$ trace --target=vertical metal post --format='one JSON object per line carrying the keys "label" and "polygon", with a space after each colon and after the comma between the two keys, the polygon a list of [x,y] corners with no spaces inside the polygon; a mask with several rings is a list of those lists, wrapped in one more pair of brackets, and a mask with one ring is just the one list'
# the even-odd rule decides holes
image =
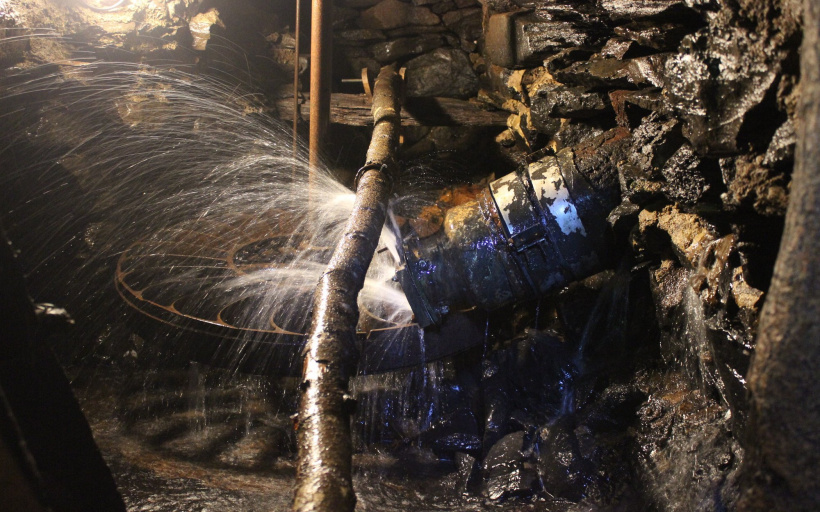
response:
{"label": "vertical metal post", "polygon": [[293,124],[292,153],[294,160],[298,157],[298,132],[299,110],[299,59],[301,12],[301,0],[295,0],[295,39],[293,76]]}
{"label": "vertical metal post", "polygon": [[323,140],[326,133],[330,115],[330,92],[332,37],[332,0],[312,0],[311,27],[310,97],[309,160],[309,197],[313,198],[315,185],[315,174],[319,166]]}

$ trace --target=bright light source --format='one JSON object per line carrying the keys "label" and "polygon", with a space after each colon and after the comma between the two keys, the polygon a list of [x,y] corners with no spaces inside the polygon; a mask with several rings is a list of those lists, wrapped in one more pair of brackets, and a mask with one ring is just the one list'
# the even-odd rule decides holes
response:
{"label": "bright light source", "polygon": [[129,0],[81,0],[81,4],[86,7],[95,11],[102,12],[112,12],[128,6]]}

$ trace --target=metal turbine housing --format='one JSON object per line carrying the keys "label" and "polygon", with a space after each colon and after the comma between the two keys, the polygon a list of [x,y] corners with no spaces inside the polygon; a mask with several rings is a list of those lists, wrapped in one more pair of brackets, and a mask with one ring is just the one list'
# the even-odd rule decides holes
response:
{"label": "metal turbine housing", "polygon": [[572,282],[596,273],[607,266],[610,252],[606,216],[616,203],[617,194],[598,191],[576,167],[572,150],[568,148],[491,182],[476,200],[452,208],[446,211],[442,229],[427,238],[411,236],[401,242],[405,263],[397,272],[397,277],[408,299],[418,323],[424,327],[439,323],[450,310],[477,306],[486,310],[494,310],[521,300],[541,297]]}

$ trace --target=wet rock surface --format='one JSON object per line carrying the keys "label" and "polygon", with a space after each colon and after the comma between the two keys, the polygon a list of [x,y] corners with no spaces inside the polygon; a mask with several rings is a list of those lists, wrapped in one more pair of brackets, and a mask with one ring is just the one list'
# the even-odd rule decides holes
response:
{"label": "wet rock surface", "polygon": [[466,53],[458,49],[446,49],[442,48],[410,60],[406,65],[406,95],[413,97],[435,96],[463,98],[472,96],[478,91],[479,83],[468,57]]}
{"label": "wet rock surface", "polygon": [[[637,438],[646,457],[642,462],[645,474],[650,480],[648,484],[656,500],[663,500],[667,493],[673,493],[680,498],[680,502],[670,505],[667,510],[689,510],[693,503],[698,510],[731,510],[735,508],[739,494],[738,484],[739,464],[743,457],[743,451],[737,438],[738,434],[726,417],[722,407],[696,390],[672,389],[662,395],[650,397],[639,413],[644,423]],[[695,437],[688,432],[689,427],[699,429],[699,434]],[[659,436],[660,431],[668,434]],[[656,478],[662,474],[666,478]]]}
{"label": "wet rock surface", "polygon": [[381,63],[392,62],[409,56],[416,55],[441,47],[445,42],[444,37],[433,35],[411,38],[400,38],[371,46],[370,49],[375,59]]}
{"label": "wet rock surface", "polygon": [[[491,139],[511,168],[536,155],[572,148],[573,162],[593,176],[617,176],[621,193],[609,218],[615,245],[632,267],[627,301],[618,274],[568,290],[531,325],[509,317],[490,326],[480,362],[457,364],[456,375],[470,375],[459,406],[441,422],[434,421],[416,438],[444,457],[460,461],[460,490],[499,503],[531,504],[546,497],[556,506],[598,507],[604,510],[732,510],[737,502],[747,408],[745,382],[757,322],[780,234],[794,152],[796,61],[799,28],[787,3],[743,4],[674,0],[638,2],[605,1],[599,2],[484,1],[483,34],[473,47],[458,27],[461,20],[478,20],[477,12],[459,11],[449,2],[415,2],[442,16],[444,46],[464,50],[480,85],[477,98],[510,114],[508,128]],[[431,129],[410,152],[434,147]],[[419,81],[411,81],[413,94],[435,95],[444,89],[418,88]]]}
{"label": "wet rock surface", "polygon": [[486,492],[488,497],[493,500],[499,500],[514,496],[528,496],[537,491],[540,485],[539,477],[532,462],[528,461],[528,454],[532,449],[531,442],[526,439],[525,432],[519,431],[507,435],[493,445],[484,460],[485,471],[487,475]]}
{"label": "wet rock surface", "polygon": [[534,116],[543,123],[547,117],[556,118],[589,118],[601,114],[608,106],[604,96],[599,93],[589,92],[583,87],[570,87],[558,85],[539,88],[531,100],[531,110]]}
{"label": "wet rock surface", "polygon": [[591,88],[607,88],[611,89],[649,87],[662,87],[664,83],[663,71],[669,54],[658,54],[649,56],[623,60],[613,59],[601,59],[575,63],[563,69],[557,70],[554,74],[558,80],[565,83],[579,85]]}
{"label": "wet rock surface", "polygon": [[546,57],[566,48],[576,47],[593,46],[598,42],[600,36],[597,31],[601,29],[593,25],[553,19],[552,15],[542,16],[535,14],[516,16],[513,21],[515,60],[516,67],[526,67],[540,62]]}
{"label": "wet rock surface", "polygon": [[425,7],[421,7],[406,3],[399,0],[383,0],[376,5],[362,12],[359,21],[360,25],[364,28],[383,30],[399,28],[409,25],[435,25],[440,22],[440,18]]}

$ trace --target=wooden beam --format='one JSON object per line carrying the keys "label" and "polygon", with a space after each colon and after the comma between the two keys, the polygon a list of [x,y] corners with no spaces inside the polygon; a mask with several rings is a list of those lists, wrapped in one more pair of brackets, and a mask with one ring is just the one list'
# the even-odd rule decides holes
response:
{"label": "wooden beam", "polygon": [[[497,110],[493,111],[483,109],[470,101],[448,98],[407,98],[403,106],[402,124],[414,126],[492,126],[505,127],[509,113]],[[373,120],[370,101],[366,95],[335,93],[331,95],[330,119],[331,123],[353,126],[373,126]],[[276,105],[279,116],[284,120],[292,120],[294,107],[292,98],[285,98],[277,101]],[[301,115],[308,118],[310,110],[310,101],[308,97],[301,106]]]}

